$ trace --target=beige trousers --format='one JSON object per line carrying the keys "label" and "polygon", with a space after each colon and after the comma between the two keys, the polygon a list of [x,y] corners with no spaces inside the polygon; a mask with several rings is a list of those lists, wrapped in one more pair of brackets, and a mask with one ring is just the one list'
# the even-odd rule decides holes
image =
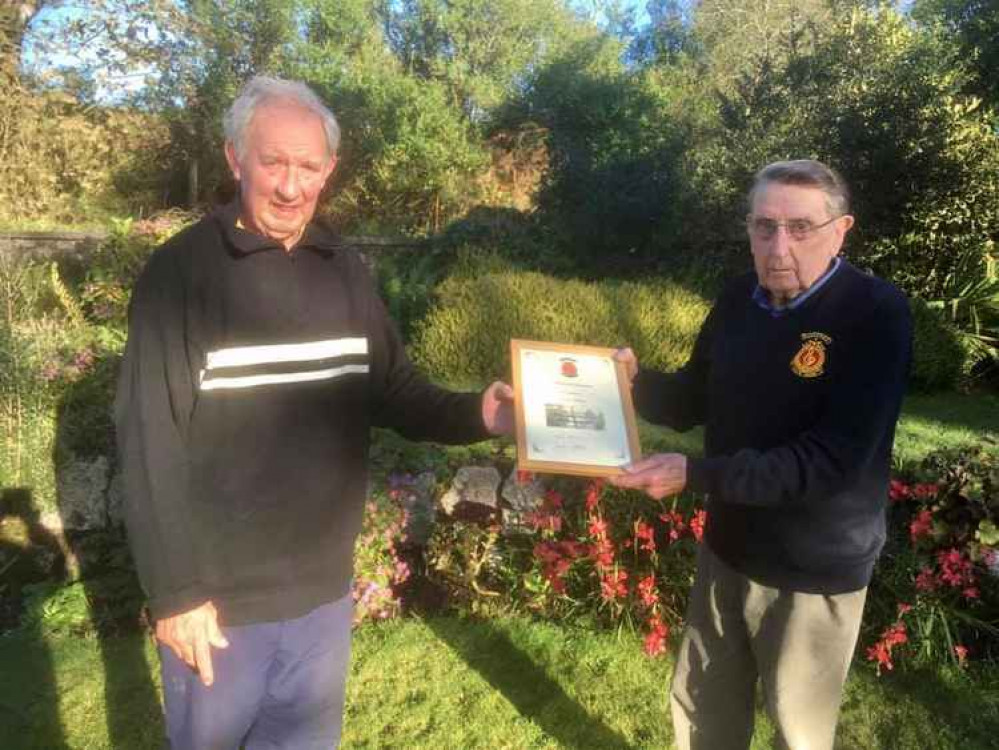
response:
{"label": "beige trousers", "polygon": [[843,687],[857,639],[867,590],[829,596],[792,592],[759,585],[729,567],[703,544],[672,684],[671,701],[676,746],[681,750],[744,750],[749,747],[753,731],[756,682],[761,682],[767,710],[777,728],[776,747],[794,750],[832,750]]}

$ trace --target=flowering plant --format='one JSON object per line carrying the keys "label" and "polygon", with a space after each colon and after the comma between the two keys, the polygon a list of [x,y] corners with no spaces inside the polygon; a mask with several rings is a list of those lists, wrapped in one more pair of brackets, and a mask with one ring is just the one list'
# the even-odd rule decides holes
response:
{"label": "flowering plant", "polygon": [[868,660],[874,662],[879,672],[894,667],[893,656],[908,652],[923,662],[947,661],[964,667],[969,656],[985,657],[994,649],[999,629],[999,502],[996,454],[984,447],[934,453],[924,461],[912,482],[898,477],[890,482],[891,521],[895,531],[874,587],[882,600],[895,602],[895,619],[866,651]]}
{"label": "flowering plant", "polygon": [[369,621],[389,619],[400,614],[401,601],[396,589],[410,577],[409,565],[399,556],[398,546],[403,540],[406,516],[397,499],[388,494],[382,494],[375,492],[366,504],[361,531],[356,544],[352,595],[355,603],[354,614],[354,625]]}
{"label": "flowering plant", "polygon": [[632,623],[645,632],[644,651],[653,658],[666,652],[671,626],[678,624],[693,574],[694,551],[701,538],[706,517],[705,511],[686,507],[678,500],[655,501],[637,493],[615,490],[596,480],[583,485],[577,481],[563,480],[557,489],[549,490],[539,511],[527,518],[534,535],[532,576],[534,584],[529,606],[546,614],[590,610],[609,623]]}

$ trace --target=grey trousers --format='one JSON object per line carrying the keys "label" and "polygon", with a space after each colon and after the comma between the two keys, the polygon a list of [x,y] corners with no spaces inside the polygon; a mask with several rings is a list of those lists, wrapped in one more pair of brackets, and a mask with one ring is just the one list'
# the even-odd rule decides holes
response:
{"label": "grey trousers", "polygon": [[832,750],[842,692],[859,631],[867,589],[831,596],[786,591],[761,585],[728,567],[703,543],[672,684],[671,704],[676,745],[681,750],[744,750],[750,746],[753,731],[756,683],[761,682],[767,710],[777,728],[776,747],[794,750]]}
{"label": "grey trousers", "polygon": [[165,646],[159,646],[169,748],[178,750],[324,750],[339,747],[349,659],[353,601],[350,593],[297,619],[222,628],[230,647],[212,651],[216,680],[214,685],[206,688],[195,673]]}

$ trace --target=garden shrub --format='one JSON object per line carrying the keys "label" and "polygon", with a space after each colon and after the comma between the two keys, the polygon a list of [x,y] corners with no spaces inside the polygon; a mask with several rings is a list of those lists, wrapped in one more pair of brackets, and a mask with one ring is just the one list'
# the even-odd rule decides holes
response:
{"label": "garden shrub", "polygon": [[[501,535],[499,528],[452,520],[438,524],[427,550],[429,576],[448,590],[453,604],[490,614],[500,605],[529,611],[548,619],[584,618],[603,626],[626,625],[645,634],[645,652],[654,657],[666,653],[671,630],[680,624],[693,577],[697,545],[700,541],[707,515],[688,497],[655,501],[640,493],[616,490],[598,482],[563,477],[549,482],[542,508],[527,517],[528,528],[521,534]],[[522,480],[531,481],[530,475],[520,474]]]}
{"label": "garden shrub", "polygon": [[929,392],[953,389],[960,381],[967,369],[967,352],[962,344],[959,332],[936,311],[927,306],[923,300],[911,299],[910,306],[913,318],[913,356],[910,383],[914,389]]}
{"label": "garden shrub", "polygon": [[67,93],[56,91],[32,92],[13,79],[0,75],[0,130],[5,134],[0,144],[0,223],[17,226],[33,220],[51,224],[88,224],[117,212],[140,211],[159,205],[163,196],[158,182],[163,166],[156,159],[170,138],[164,120],[150,114],[124,108],[84,106]]}
{"label": "garden shrub", "polygon": [[403,542],[406,515],[393,491],[377,491],[372,494],[365,506],[361,531],[355,546],[354,577],[352,587],[352,597],[354,601],[354,623],[388,619],[400,614],[401,601],[396,590],[409,578],[408,564],[399,556],[398,545]]}
{"label": "garden shrub", "polygon": [[42,514],[58,514],[58,475],[69,460],[102,461],[109,472],[114,466],[113,431],[111,412],[118,362],[126,340],[127,308],[133,282],[150,251],[190,219],[184,215],[171,214],[141,222],[113,221],[108,239],[90,256],[82,273],[69,273],[68,264],[19,260],[0,254],[0,479],[3,487],[30,487],[36,510]]}
{"label": "garden shrub", "polygon": [[456,384],[481,383],[508,373],[509,339],[516,338],[613,347],[631,345],[642,364],[662,370],[673,370],[685,363],[709,306],[703,299],[668,281],[631,282],[563,280],[533,272],[519,272],[510,270],[470,276],[460,272],[448,278],[437,289],[437,302],[425,319],[417,326],[412,347],[413,359],[434,378]]}
{"label": "garden shrub", "polygon": [[963,667],[969,658],[988,660],[999,656],[999,501],[999,450],[994,444],[939,451],[928,456],[913,475],[891,481],[890,491],[889,540],[873,581],[865,636],[867,658],[880,669],[892,669],[897,658],[908,658],[918,665],[953,663]]}

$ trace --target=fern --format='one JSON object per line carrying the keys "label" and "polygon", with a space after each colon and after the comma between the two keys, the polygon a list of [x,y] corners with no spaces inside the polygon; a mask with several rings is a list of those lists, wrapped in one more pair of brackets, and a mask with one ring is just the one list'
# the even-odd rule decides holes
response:
{"label": "fern", "polygon": [[67,315],[74,325],[83,325],[85,322],[83,311],[75,297],[62,280],[56,262],[50,263],[50,280],[53,291]]}

